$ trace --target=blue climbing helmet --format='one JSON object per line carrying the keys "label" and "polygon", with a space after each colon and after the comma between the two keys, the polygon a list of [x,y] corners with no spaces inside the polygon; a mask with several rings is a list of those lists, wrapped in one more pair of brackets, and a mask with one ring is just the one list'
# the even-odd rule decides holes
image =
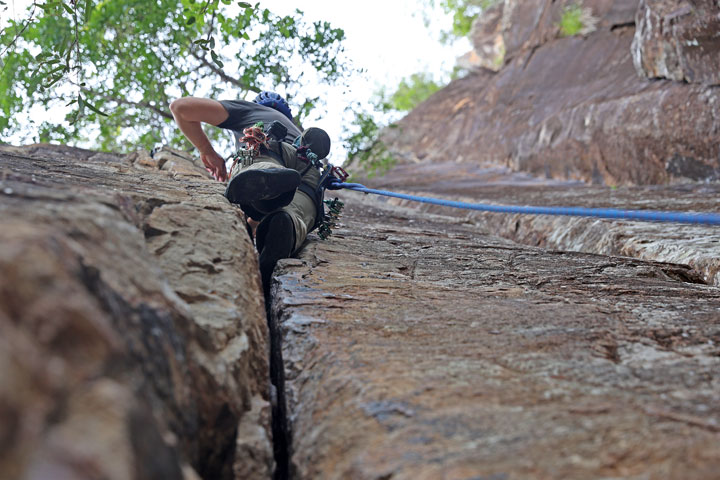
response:
{"label": "blue climbing helmet", "polygon": [[260,92],[253,101],[258,104],[272,108],[282,113],[292,121],[293,117],[289,105],[283,97],[277,93],[269,91]]}

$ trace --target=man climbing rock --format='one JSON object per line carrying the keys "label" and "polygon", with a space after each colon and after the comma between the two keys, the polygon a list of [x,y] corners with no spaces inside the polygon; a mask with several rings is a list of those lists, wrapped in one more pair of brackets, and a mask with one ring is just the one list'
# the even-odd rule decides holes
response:
{"label": "man climbing rock", "polygon": [[[222,182],[229,181],[225,194],[229,201],[239,205],[246,214],[250,225],[256,229],[255,239],[257,248],[260,253],[259,260],[263,286],[267,290],[274,266],[279,259],[291,256],[303,243],[307,235],[322,218],[322,204],[320,160],[326,157],[330,148],[330,140],[325,130],[310,128],[302,132],[293,122],[290,108],[281,96],[273,92],[262,92],[251,102],[240,100],[219,101],[186,96],[172,102],[170,109],[181,131],[199,151],[202,162],[215,179]],[[229,175],[223,157],[217,153],[202,129],[202,122],[233,131],[238,151]],[[270,132],[264,130],[272,125]]]}

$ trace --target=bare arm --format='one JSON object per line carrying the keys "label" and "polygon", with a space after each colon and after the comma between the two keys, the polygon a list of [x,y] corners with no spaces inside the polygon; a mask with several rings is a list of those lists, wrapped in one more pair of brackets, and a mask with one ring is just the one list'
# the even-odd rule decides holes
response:
{"label": "bare arm", "polygon": [[199,150],[201,159],[206,168],[217,181],[227,181],[227,173],[224,160],[214,149],[202,128],[201,123],[206,123],[217,126],[227,119],[229,115],[220,102],[214,100],[191,97],[184,97],[171,102],[170,109],[180,129],[192,144]]}

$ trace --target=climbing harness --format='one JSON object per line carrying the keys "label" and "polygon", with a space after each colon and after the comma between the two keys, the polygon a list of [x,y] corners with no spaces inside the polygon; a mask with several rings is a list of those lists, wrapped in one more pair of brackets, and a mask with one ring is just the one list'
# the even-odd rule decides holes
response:
{"label": "climbing harness", "polygon": [[651,222],[664,222],[715,225],[720,225],[720,214],[710,213],[695,213],[668,211],[632,210],[574,207],[515,206],[479,204],[439,199],[435,198],[404,194],[384,190],[372,189],[358,183],[346,183],[338,178],[328,181],[327,188],[332,190],[345,189],[425,203],[456,208],[499,213],[511,213],[542,215],[573,216],[618,219]]}
{"label": "climbing harness", "polygon": [[324,192],[331,181],[343,182],[349,177],[343,168],[324,164],[319,156],[313,151],[309,145],[302,145],[302,136],[298,136],[292,145],[293,149],[285,149],[281,146],[287,134],[287,128],[280,122],[274,121],[266,129],[261,121],[252,126],[243,130],[243,136],[239,141],[240,146],[235,153],[225,160],[233,159],[231,172],[239,162],[243,168],[253,164],[258,156],[263,155],[271,156],[281,163],[287,166],[286,156],[291,153],[285,150],[292,150],[298,161],[297,165],[305,164],[302,170],[297,166],[299,174],[304,178],[313,167],[320,172],[320,178],[316,187],[311,186],[306,182],[302,182],[297,188],[314,200],[317,208],[315,220],[309,231],[317,229],[321,239],[325,240],[332,234],[332,230],[336,225],[345,203],[338,199],[324,200]]}

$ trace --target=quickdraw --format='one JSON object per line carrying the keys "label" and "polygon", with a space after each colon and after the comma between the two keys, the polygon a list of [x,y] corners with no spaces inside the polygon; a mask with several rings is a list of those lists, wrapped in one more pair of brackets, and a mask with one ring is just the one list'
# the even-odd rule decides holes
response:
{"label": "quickdraw", "polygon": [[[338,221],[344,207],[344,202],[335,197],[333,200],[324,200],[323,203],[328,207],[328,212],[322,214],[322,219],[318,226],[318,236],[323,240],[327,240],[332,234],[332,229],[337,226]],[[350,176],[343,168],[338,166],[328,165],[328,169],[321,184],[320,188],[340,189],[335,185],[342,184]]]}
{"label": "quickdraw", "polygon": [[260,155],[260,147],[264,145],[267,149],[268,143],[268,135],[263,131],[264,126],[264,122],[257,122],[256,124],[243,130],[243,136],[239,141],[246,146],[238,148],[233,160],[231,172],[239,162],[244,167],[251,165],[256,157]]}
{"label": "quickdraw", "polygon": [[331,175],[338,179],[341,183],[345,182],[349,176],[349,175],[342,167],[338,166],[333,166],[331,170]]}
{"label": "quickdraw", "polygon": [[318,235],[322,240],[326,240],[332,235],[332,228],[336,227],[340,216],[344,207],[344,202],[335,197],[333,200],[325,200],[324,203],[328,208],[328,213],[324,214],[323,219],[318,228]]}

